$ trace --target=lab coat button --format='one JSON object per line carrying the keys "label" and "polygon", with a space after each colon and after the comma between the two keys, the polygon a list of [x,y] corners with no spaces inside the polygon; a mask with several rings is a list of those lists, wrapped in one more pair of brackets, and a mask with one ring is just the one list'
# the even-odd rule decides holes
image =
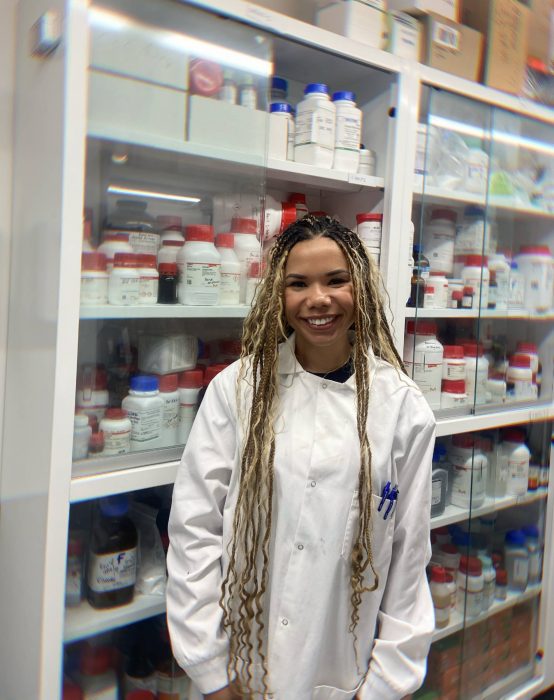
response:
{"label": "lab coat button", "polygon": [[285,626],[289,625],[288,624],[288,621],[285,617],[282,621],[282,625]]}
{"label": "lab coat button", "polygon": [[302,551],[304,549],[304,545],[302,544],[298,544],[297,547],[298,550]]}
{"label": "lab coat button", "polygon": [[311,483],[311,487],[315,487],[316,485],[316,481],[312,481]]}
{"label": "lab coat button", "polygon": [[322,386],[322,389],[326,389],[327,388],[327,384],[325,383],[324,383],[320,386]]}

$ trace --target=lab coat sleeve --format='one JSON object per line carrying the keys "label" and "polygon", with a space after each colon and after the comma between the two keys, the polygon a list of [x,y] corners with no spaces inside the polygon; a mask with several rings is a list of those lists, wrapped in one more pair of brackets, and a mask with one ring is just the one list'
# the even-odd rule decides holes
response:
{"label": "lab coat sleeve", "polygon": [[430,512],[432,456],[434,444],[435,419],[424,397],[413,388],[404,404],[397,428],[392,457],[396,464],[399,489],[392,548],[392,557],[378,617],[378,630],[372,651],[368,674],[359,694],[360,700],[397,700],[413,692],[421,686],[426,672],[426,660],[434,629],[434,611],[425,569],[431,555],[430,538]]}
{"label": "lab coat sleeve", "polygon": [[227,686],[228,640],[222,628],[222,611],[219,604],[222,580],[223,514],[236,452],[235,417],[226,394],[231,394],[232,377],[217,377],[210,384],[200,407],[184,451],[174,488],[169,525],[170,544],[167,559],[168,576],[167,597],[167,617],[173,652],[178,663],[185,670],[200,692],[205,694]]}

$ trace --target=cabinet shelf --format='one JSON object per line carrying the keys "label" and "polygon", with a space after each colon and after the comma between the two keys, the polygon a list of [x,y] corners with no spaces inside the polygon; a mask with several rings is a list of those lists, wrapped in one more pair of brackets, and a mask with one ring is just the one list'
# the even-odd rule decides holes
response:
{"label": "cabinet shelf", "polygon": [[245,319],[251,307],[246,305],[212,306],[187,306],[179,304],[169,305],[156,304],[148,305],[127,306],[111,305],[107,304],[95,306],[80,306],[80,320],[122,319],[169,318],[193,318],[197,319],[230,318]]}
{"label": "cabinet shelf", "polygon": [[531,422],[546,421],[554,418],[554,403],[545,403],[518,407],[511,407],[486,413],[469,414],[451,417],[439,417],[437,421],[436,436],[438,437],[483,430]]}
{"label": "cabinet shelf", "polygon": [[516,320],[547,321],[554,321],[554,311],[549,311],[542,314],[528,312],[527,310],[518,309],[503,310],[501,309],[485,309],[480,312],[479,309],[449,309],[417,308],[407,307],[405,315],[407,319],[414,318],[424,319],[431,318],[454,318],[458,319],[465,318],[478,318]]}
{"label": "cabinet shelf", "polygon": [[165,596],[159,595],[146,595],[136,594],[132,602],[123,606],[101,610],[94,609],[87,601],[82,601],[79,606],[72,608],[66,608],[64,626],[64,643],[74,642],[106,631],[116,629],[164,613],[166,608]]}
{"label": "cabinet shelf", "polygon": [[529,504],[547,497],[548,488],[540,488],[535,491],[531,491],[520,497],[512,496],[507,496],[495,499],[487,497],[483,505],[477,508],[462,508],[452,505],[447,506],[443,514],[439,516],[431,518],[431,530],[466,520],[502,510],[515,506]]}
{"label": "cabinet shelf", "polygon": [[528,587],[525,591],[520,593],[512,592],[508,592],[506,600],[502,601],[495,600],[491,607],[477,618],[465,618],[456,610],[451,611],[450,621],[448,625],[441,629],[436,629],[433,635],[433,642],[438,641],[455,633],[461,630],[472,626],[481,622],[497,613],[534,598],[541,594],[542,584],[537,584]]}

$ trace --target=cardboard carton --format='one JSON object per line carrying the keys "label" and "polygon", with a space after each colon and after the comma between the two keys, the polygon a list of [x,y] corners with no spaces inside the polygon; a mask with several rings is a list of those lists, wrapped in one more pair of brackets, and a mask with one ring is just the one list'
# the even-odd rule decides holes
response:
{"label": "cardboard carton", "polygon": [[474,81],[479,79],[481,68],[483,48],[483,37],[480,32],[442,17],[435,14],[429,14],[421,18],[422,33],[421,38],[421,62],[433,67]]}
{"label": "cardboard carton", "polygon": [[459,21],[459,9],[458,0],[388,0],[388,9],[391,11],[402,11],[417,16],[422,14],[433,13],[440,15],[455,22]]}

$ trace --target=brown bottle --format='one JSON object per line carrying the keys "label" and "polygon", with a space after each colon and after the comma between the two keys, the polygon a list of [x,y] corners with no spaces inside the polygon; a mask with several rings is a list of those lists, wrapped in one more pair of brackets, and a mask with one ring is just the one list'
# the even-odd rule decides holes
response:
{"label": "brown bottle", "polygon": [[132,602],[136,578],[137,560],[137,530],[128,515],[128,499],[124,494],[100,499],[90,540],[87,570],[87,599],[94,608],[109,608]]}

